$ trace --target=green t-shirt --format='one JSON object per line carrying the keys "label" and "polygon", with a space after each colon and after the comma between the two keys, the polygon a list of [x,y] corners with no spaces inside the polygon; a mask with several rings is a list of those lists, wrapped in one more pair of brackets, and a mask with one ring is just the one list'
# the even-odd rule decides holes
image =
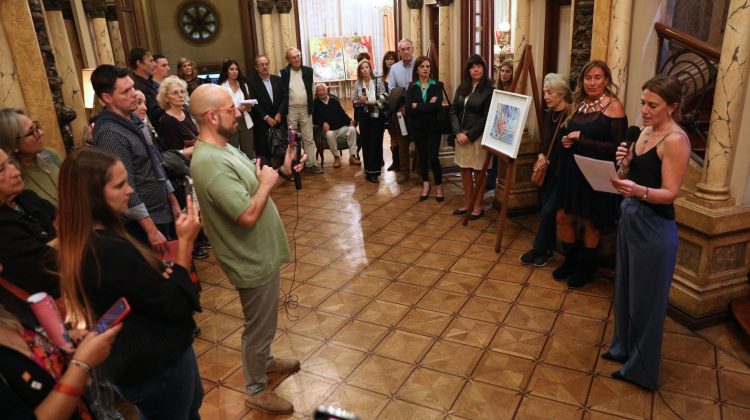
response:
{"label": "green t-shirt", "polygon": [[255,167],[245,154],[228,144],[223,148],[199,140],[195,145],[190,168],[201,211],[204,229],[211,243],[220,265],[232,284],[238,288],[254,288],[270,282],[279,272],[281,265],[290,261],[288,242],[283,224],[273,200],[269,197],[258,221],[252,228],[246,228],[237,224],[238,217],[252,204],[252,198],[259,186]]}

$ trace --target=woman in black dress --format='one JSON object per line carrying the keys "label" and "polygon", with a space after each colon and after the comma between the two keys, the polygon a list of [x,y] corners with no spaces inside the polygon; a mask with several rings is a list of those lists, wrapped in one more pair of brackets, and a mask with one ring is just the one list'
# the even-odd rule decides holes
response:
{"label": "woman in black dress", "polygon": [[430,60],[423,55],[414,60],[413,77],[406,94],[406,118],[407,130],[415,143],[417,150],[423,187],[419,200],[424,202],[429,196],[431,188],[429,181],[429,169],[432,169],[436,190],[436,200],[441,203],[444,199],[444,194],[442,186],[442,170],[438,156],[441,135],[438,130],[438,115],[442,106],[444,89],[442,82],[432,79],[432,69]]}
{"label": "woman in black dress", "polygon": [[356,110],[355,115],[360,131],[365,177],[367,181],[377,184],[383,162],[382,143],[384,131],[384,120],[382,112],[386,94],[386,88],[382,79],[373,75],[370,62],[366,59],[359,62],[357,69],[357,81],[353,84],[354,93],[353,102]]}
{"label": "woman in black dress", "polygon": [[[603,61],[595,60],[586,64],[579,75],[571,106],[563,126],[567,132],[562,138],[563,151],[560,163],[560,189],[562,193],[560,208],[557,213],[558,231],[565,255],[565,262],[552,273],[555,279],[567,279],[569,287],[580,287],[591,281],[595,271],[596,250],[600,237],[600,228],[616,221],[618,210],[617,197],[612,194],[594,191],[579,169],[574,159],[574,154],[602,160],[614,161],[614,154],[618,144],[623,140],[628,123],[623,106],[617,97],[617,87],[612,82],[610,69]],[[579,250],[576,244],[575,219],[580,220],[584,227],[583,245]]]}

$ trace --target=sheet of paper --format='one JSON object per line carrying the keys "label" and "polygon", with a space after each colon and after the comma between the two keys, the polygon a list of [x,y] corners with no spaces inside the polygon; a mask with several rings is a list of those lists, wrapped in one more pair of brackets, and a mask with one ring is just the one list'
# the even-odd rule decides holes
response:
{"label": "sheet of paper", "polygon": [[618,194],[611,182],[611,178],[617,178],[615,166],[612,161],[598,160],[578,155],[574,155],[575,160],[581,171],[593,189],[597,191]]}

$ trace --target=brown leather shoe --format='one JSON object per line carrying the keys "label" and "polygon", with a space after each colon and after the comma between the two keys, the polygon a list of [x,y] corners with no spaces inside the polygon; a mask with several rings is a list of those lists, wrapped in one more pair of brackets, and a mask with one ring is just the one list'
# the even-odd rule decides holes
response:
{"label": "brown leather shoe", "polygon": [[397,182],[398,184],[402,184],[408,181],[409,179],[409,172],[407,171],[401,171],[398,177],[397,178]]}
{"label": "brown leather shoe", "polygon": [[358,155],[354,154],[356,155],[350,155],[349,161],[350,165],[360,165],[361,163],[361,161]]}
{"label": "brown leather shoe", "polygon": [[335,168],[339,168],[341,165],[341,159],[339,157],[335,157],[334,160],[333,167]]}
{"label": "brown leather shoe", "polygon": [[287,359],[275,358],[273,362],[267,367],[266,374],[269,375],[284,375],[294,373],[300,370],[300,364],[299,360],[295,359]]}
{"label": "brown leather shoe", "polygon": [[270,388],[266,387],[264,390],[257,394],[253,395],[246,395],[244,400],[246,406],[270,415],[277,415],[290,414],[294,412],[294,408],[292,403],[274,393]]}

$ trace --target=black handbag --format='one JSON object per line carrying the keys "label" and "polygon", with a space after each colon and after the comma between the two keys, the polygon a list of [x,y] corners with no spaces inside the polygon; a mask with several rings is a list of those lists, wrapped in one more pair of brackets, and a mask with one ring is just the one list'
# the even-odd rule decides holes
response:
{"label": "black handbag", "polygon": [[447,93],[443,86],[442,90],[448,103],[447,107],[442,106],[438,114],[438,128],[440,134],[452,134],[452,129],[450,121],[449,112],[451,102],[449,98]]}
{"label": "black handbag", "polygon": [[289,144],[288,137],[288,132],[286,127],[270,127],[267,131],[266,135],[267,149],[269,151],[270,157],[274,157],[284,159],[286,154],[286,150]]}

